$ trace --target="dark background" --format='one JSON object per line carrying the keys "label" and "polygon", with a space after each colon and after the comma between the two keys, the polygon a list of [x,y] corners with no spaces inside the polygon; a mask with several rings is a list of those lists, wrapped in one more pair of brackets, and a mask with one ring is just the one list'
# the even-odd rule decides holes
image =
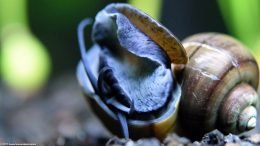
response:
{"label": "dark background", "polygon": [[[66,0],[60,0],[56,1],[50,0],[28,0],[28,10],[30,26],[33,32],[44,44],[48,50],[52,60],[53,66],[52,70],[53,72],[52,77],[64,72],[75,70],[76,65],[79,59],[80,59],[76,34],[76,29],[79,22],[84,18],[89,17],[94,19],[96,13],[103,8],[109,3],[114,2],[126,2],[123,0],[119,1],[105,0],[80,0],[76,1]],[[200,0],[201,1],[187,0],[165,0],[163,1],[161,22],[175,34],[180,40],[190,35],[201,32],[227,32],[219,10],[216,1]],[[86,43],[88,47],[92,44],[90,37],[86,37]]]}

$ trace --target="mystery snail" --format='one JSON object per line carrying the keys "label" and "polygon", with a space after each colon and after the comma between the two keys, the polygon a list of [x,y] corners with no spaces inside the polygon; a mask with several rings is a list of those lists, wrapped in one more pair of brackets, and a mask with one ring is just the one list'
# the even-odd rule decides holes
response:
{"label": "mystery snail", "polygon": [[226,133],[230,132],[235,133],[239,133],[254,128],[256,123],[256,104],[258,97],[255,90],[258,86],[258,68],[254,59],[240,43],[230,37],[224,35],[213,33],[202,34],[196,35],[184,40],[183,45],[170,31],[143,12],[127,4],[110,4],[97,14],[92,31],[92,38],[95,43],[86,53],[84,42],[84,28],[91,23],[89,19],[84,20],[79,24],[78,31],[78,36],[82,59],[79,64],[77,70],[77,77],[86,97],[92,109],[101,120],[106,127],[114,134],[135,139],[143,137],[149,137],[153,136],[163,139],[169,132],[174,131],[185,136],[194,137],[217,128]]}
{"label": "mystery snail", "polygon": [[237,134],[251,129],[256,126],[256,120],[257,112],[256,108],[258,100],[257,87],[258,89],[259,73],[258,66],[256,61],[246,48],[238,41],[226,35],[215,33],[203,33],[201,34],[197,34],[188,38],[183,41],[183,44],[186,50],[190,60],[183,70],[178,73],[182,83],[182,95],[180,104],[179,115],[180,123],[185,126],[185,135],[190,134],[190,136],[188,137],[201,136],[207,132],[216,128],[227,134],[231,132]]}

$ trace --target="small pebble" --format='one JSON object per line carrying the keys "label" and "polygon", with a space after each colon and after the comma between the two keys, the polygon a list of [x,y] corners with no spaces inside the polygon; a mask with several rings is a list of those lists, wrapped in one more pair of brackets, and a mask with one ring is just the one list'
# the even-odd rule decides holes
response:
{"label": "small pebble", "polygon": [[216,130],[213,131],[208,133],[203,136],[201,143],[207,145],[224,145],[225,141],[224,143],[224,136],[220,131]]}
{"label": "small pebble", "polygon": [[224,141],[226,143],[239,143],[241,141],[239,137],[235,135],[231,134],[228,134],[230,135],[225,136]]}
{"label": "small pebble", "polygon": [[258,133],[259,134],[255,134],[248,137],[244,139],[244,140],[252,143],[256,145],[260,145],[260,134]]}
{"label": "small pebble", "polygon": [[159,140],[155,138],[143,139],[141,139],[135,142],[135,141],[123,139],[120,139],[116,137],[113,137],[115,138],[111,138],[107,143],[106,146],[161,146],[161,144]]}
{"label": "small pebble", "polygon": [[185,145],[186,145],[190,143],[191,143],[190,140],[184,137],[180,137],[174,133],[169,135],[165,138],[164,143],[165,145],[170,146]]}

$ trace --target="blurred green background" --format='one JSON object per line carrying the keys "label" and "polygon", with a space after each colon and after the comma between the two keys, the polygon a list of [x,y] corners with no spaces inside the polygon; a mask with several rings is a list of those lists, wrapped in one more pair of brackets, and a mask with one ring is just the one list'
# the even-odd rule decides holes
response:
{"label": "blurred green background", "polygon": [[[38,85],[40,89],[48,80],[65,72],[73,72],[80,57],[79,54],[76,33],[76,28],[81,19],[88,17],[94,18],[96,13],[109,3],[114,2],[127,2],[125,1],[99,0],[95,1],[81,0],[74,2],[67,0],[60,1],[44,0],[1,0],[0,11],[1,44],[1,73],[4,82],[13,88],[18,88],[18,90],[36,90]],[[209,31],[227,33],[234,36],[246,44],[254,53],[257,59],[259,54],[260,31],[259,27],[260,21],[259,15],[260,11],[260,5],[258,0],[251,0],[250,2],[243,0],[228,0],[210,1],[204,0],[200,1],[184,0],[155,0],[151,1],[147,0],[140,1],[136,0],[129,0],[128,2],[141,9],[161,21],[167,27],[180,39],[196,33]],[[19,44],[19,40],[14,37],[23,38],[22,42],[30,42],[24,45],[34,45],[30,48],[41,48],[39,49],[21,49],[4,49],[7,48],[15,48],[14,44]],[[16,22],[22,23],[22,29],[18,28],[11,28],[15,31],[10,31],[10,26]],[[86,45],[90,47],[92,43],[89,35],[90,31],[87,31]],[[6,39],[11,34],[20,34],[9,37],[14,39]],[[20,33],[20,30],[27,32]],[[28,63],[26,65],[26,58]]]}
{"label": "blurred green background", "polygon": [[[16,92],[20,93],[33,92],[43,87],[48,80],[65,72],[74,72],[76,65],[80,58],[78,47],[76,31],[77,25],[82,19],[87,17],[94,18],[96,13],[109,3],[114,1],[91,1],[81,0],[74,2],[67,0],[60,1],[44,0],[37,1],[31,0],[0,0],[0,18],[1,48],[1,74],[5,84]],[[90,47],[92,42],[90,38],[87,38],[86,42],[88,47]],[[120,3],[125,1],[116,1]]]}
{"label": "blurred green background", "polygon": [[[70,120],[86,121],[88,126],[90,122],[86,112],[86,107],[75,76],[75,69],[80,57],[77,39],[77,26],[80,21],[87,17],[94,19],[96,13],[110,3],[115,2],[128,2],[141,9],[155,18],[168,28],[181,40],[190,35],[201,32],[219,32],[229,34],[235,37],[248,46],[258,61],[260,61],[260,0],[200,0],[200,1],[188,0],[80,0],[75,1],[67,0],[0,0],[0,79],[0,144],[2,137],[19,136],[29,141],[45,141],[49,138],[55,137],[52,130],[58,127],[63,122],[58,122],[51,120],[58,117],[62,119]],[[86,32],[86,46],[89,47],[93,44],[90,37],[90,28]],[[36,115],[36,118],[32,119],[29,114]],[[43,117],[50,116],[49,121]],[[65,129],[70,126],[65,124]],[[64,126],[60,133],[64,132]],[[46,132],[46,128],[51,130]],[[20,123],[28,123],[28,125]],[[73,117],[76,115],[80,117]]]}

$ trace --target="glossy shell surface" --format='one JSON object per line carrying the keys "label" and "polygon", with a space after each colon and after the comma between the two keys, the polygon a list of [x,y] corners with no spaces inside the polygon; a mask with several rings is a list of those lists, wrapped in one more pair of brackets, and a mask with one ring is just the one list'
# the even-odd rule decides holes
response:
{"label": "glossy shell surface", "polygon": [[[258,85],[259,72],[257,64],[255,60],[246,48],[236,40],[226,35],[215,33],[206,33],[202,34],[198,34],[190,37],[184,40],[183,43],[189,57],[190,61],[182,71],[181,75],[182,81],[182,94],[180,106],[180,123],[185,127],[183,133],[188,133],[189,136],[200,136],[207,132],[217,128],[227,134],[230,133],[239,133],[243,132],[238,129],[240,114],[247,106],[251,106],[256,107],[257,99],[258,96],[256,92]],[[241,94],[239,87],[245,85],[247,88]],[[236,88],[239,89],[237,92]]]}

